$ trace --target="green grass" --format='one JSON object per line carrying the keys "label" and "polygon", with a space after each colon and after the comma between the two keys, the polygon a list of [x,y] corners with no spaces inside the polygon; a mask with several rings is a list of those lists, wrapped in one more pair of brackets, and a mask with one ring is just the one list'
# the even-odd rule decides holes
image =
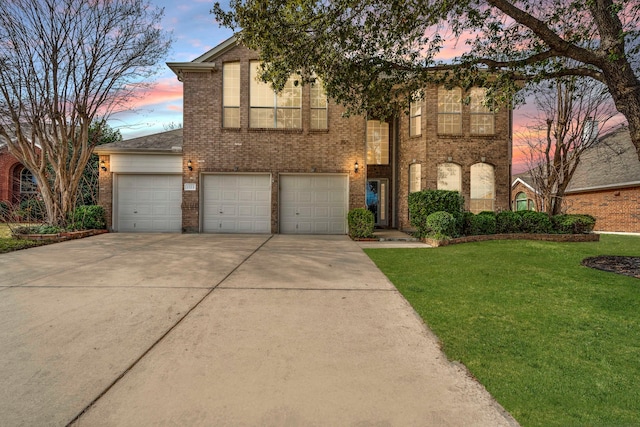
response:
{"label": "green grass", "polygon": [[41,241],[40,242],[34,241],[12,239],[11,235],[11,231],[8,225],[4,223],[0,223],[0,254],[42,245],[46,243]]}
{"label": "green grass", "polygon": [[443,349],[449,359],[460,361],[523,426],[605,426],[640,425],[640,279],[590,269],[579,264],[586,257],[600,255],[623,255],[640,256],[640,237],[603,235],[600,242],[578,243],[561,243],[530,241],[493,241],[450,246],[433,249],[367,249],[367,253],[411,304],[441,341]]}

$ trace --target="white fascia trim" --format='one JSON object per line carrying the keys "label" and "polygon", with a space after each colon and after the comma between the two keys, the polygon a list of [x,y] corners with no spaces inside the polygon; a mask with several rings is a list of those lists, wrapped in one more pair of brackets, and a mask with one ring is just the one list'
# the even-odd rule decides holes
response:
{"label": "white fascia trim", "polygon": [[640,186],[640,181],[634,181],[630,182],[620,183],[599,186],[585,187],[568,190],[564,193],[567,194],[586,192],[612,189],[633,187]]}
{"label": "white fascia trim", "polygon": [[516,178],[516,180],[514,180],[512,184],[512,188],[518,183],[520,183],[524,185],[524,186],[528,188],[535,193],[538,194],[538,191],[533,187],[520,178]]}

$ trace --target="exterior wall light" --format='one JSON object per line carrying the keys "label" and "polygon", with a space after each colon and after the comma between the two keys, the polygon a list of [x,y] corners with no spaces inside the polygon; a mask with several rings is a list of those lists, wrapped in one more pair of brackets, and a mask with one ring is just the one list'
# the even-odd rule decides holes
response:
{"label": "exterior wall light", "polygon": [[357,161],[356,161],[354,165],[354,172],[357,173],[358,173],[359,169],[359,165]]}
{"label": "exterior wall light", "polygon": [[107,171],[107,168],[104,160],[103,160],[101,161],[100,162],[100,167],[103,171]]}
{"label": "exterior wall light", "polygon": [[187,165],[187,167],[189,171],[193,171],[192,161],[190,160],[188,160]]}

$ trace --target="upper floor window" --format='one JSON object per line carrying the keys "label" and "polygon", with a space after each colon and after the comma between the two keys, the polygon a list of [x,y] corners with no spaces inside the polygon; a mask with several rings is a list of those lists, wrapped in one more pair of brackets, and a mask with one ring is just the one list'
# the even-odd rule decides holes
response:
{"label": "upper floor window", "polygon": [[462,188],[462,179],[461,166],[454,163],[445,163],[438,165],[437,174],[437,189],[455,191],[461,192]]}
{"label": "upper floor window", "polygon": [[316,77],[316,81],[310,85],[310,128],[313,130],[323,130],[328,129],[328,101],[321,81]]}
{"label": "upper floor window", "polygon": [[240,128],[240,62],[223,63],[223,118],[222,116],[223,127],[230,128]]}
{"label": "upper floor window", "polygon": [[484,163],[478,163],[471,166],[470,175],[471,180],[470,197],[470,212],[477,213],[484,211],[493,211],[494,209],[494,173],[494,166]]}
{"label": "upper floor window", "polygon": [[388,123],[375,120],[367,120],[367,164],[374,165],[385,165],[389,164],[389,125]]}
{"label": "upper floor window", "polygon": [[297,84],[292,75],[286,83],[283,89],[280,93],[275,93],[269,84],[264,83],[258,80],[258,75],[259,61],[252,61],[250,69],[250,128],[259,128],[298,129],[302,128],[302,93],[301,86]]}
{"label": "upper floor window", "polygon": [[422,100],[420,96],[416,96],[416,99],[410,103],[409,128],[409,132],[410,136],[417,136],[421,134],[421,130],[422,128],[421,124],[422,108]]}
{"label": "upper floor window", "polygon": [[441,86],[438,90],[438,117],[437,124],[438,134],[455,134],[457,135],[462,133],[462,93],[461,88],[455,88],[448,90]]}
{"label": "upper floor window", "polygon": [[486,95],[486,89],[482,88],[472,88],[470,91],[470,130],[471,134],[480,135],[493,135],[495,132],[495,126],[494,113],[491,107],[487,104]]}

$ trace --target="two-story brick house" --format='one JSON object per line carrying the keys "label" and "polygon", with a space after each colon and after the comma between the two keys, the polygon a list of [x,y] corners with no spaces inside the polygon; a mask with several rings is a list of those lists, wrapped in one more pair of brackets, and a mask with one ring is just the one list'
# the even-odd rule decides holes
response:
{"label": "two-story brick house", "polygon": [[[359,117],[343,117],[344,108],[326,98],[320,81],[313,85],[297,85],[293,77],[278,95],[268,85],[257,81],[258,55],[231,38],[193,61],[168,64],[183,84],[184,98],[183,129],[179,138],[175,130],[173,142],[161,134],[98,148],[104,168],[101,172],[101,203],[108,209],[111,228],[118,231],[152,231],[345,234],[347,211],[357,207],[368,207],[374,212],[377,226],[410,229],[407,201],[409,192],[429,188],[456,189],[464,195],[467,207],[473,211],[509,209],[511,150],[511,108],[487,109],[482,88],[473,89],[426,87],[422,101],[411,104],[410,113],[385,122]],[[172,176],[172,184],[159,182],[163,175]],[[173,186],[171,191],[163,193],[161,186]],[[173,199],[172,207],[162,204]]]}

